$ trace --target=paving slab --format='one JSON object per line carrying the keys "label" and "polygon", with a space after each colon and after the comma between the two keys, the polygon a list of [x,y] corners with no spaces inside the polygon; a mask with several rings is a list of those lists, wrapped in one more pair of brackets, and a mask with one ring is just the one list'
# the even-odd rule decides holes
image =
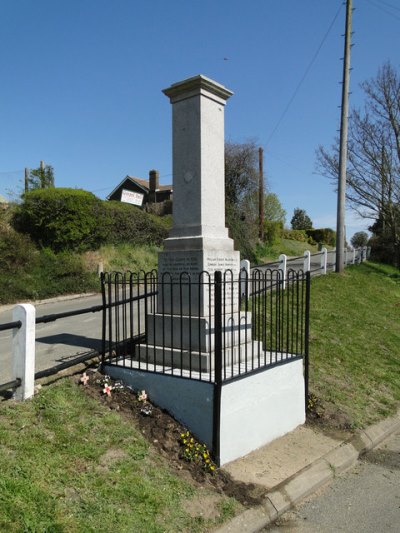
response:
{"label": "paving slab", "polygon": [[293,431],[254,451],[242,458],[224,465],[224,470],[228,471],[234,478],[243,482],[260,484],[269,489],[275,487],[332,450],[334,450],[343,441],[324,434],[319,430],[306,426],[300,426]]}

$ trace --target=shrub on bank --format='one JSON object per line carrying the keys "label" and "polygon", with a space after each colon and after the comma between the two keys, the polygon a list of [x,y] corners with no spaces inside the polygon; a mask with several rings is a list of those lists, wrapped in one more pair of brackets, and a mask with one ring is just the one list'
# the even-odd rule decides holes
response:
{"label": "shrub on bank", "polygon": [[311,238],[315,243],[319,243],[324,244],[330,246],[335,246],[336,240],[336,232],[330,228],[320,228],[316,229],[309,229],[305,230],[308,236],[310,240]]}
{"label": "shrub on bank", "polygon": [[127,243],[135,245],[158,245],[168,236],[168,230],[158,217],[145,212],[131,205],[115,201],[103,202],[104,215],[98,223],[102,226],[100,230],[102,234],[104,243],[113,244]]}
{"label": "shrub on bank", "polygon": [[62,188],[50,188],[48,189],[39,189],[29,192],[24,195],[23,203],[16,208],[12,221],[14,228],[21,233],[28,234],[37,245],[43,248],[51,248],[54,252],[69,251],[78,252],[97,249],[101,244],[107,243],[116,244],[124,242],[136,245],[149,244],[160,244],[167,235],[168,231],[165,224],[161,222],[158,217],[149,214],[131,205],[118,202],[110,202],[101,200],[91,193],[83,190]]}
{"label": "shrub on bank", "polygon": [[12,222],[15,229],[22,233],[29,234],[33,241],[41,247],[48,247],[57,252],[65,250],[80,251],[97,247],[101,241],[102,237],[98,221],[101,220],[102,202],[96,196],[89,192],[77,189],[57,188],[32,190],[24,195],[23,203],[16,208]]}

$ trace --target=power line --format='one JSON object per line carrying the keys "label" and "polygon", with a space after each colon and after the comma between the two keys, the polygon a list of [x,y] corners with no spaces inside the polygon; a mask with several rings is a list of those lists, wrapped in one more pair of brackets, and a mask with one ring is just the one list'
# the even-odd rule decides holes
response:
{"label": "power line", "polygon": [[384,4],[390,8],[396,10],[400,12],[400,7],[398,6],[396,6],[384,0],[380,0],[380,2]]}
{"label": "power line", "polygon": [[0,175],[15,174],[19,174],[24,173],[24,169],[22,169],[20,170],[4,171],[0,171]]}
{"label": "power line", "polygon": [[[373,6],[379,9],[387,14],[391,16],[395,19],[400,21],[400,16],[396,15],[398,14],[393,13],[388,9],[377,3],[372,0],[368,0],[369,3]],[[393,6],[390,7],[393,9]]]}
{"label": "power line", "polygon": [[318,47],[305,71],[296,88],[293,94],[280,117],[272,132],[267,140],[266,145],[268,145],[282,122],[288,111],[296,96],[307,76],[318,56],[320,51],[328,36],[342,9],[343,5],[342,3],[329,26]]}

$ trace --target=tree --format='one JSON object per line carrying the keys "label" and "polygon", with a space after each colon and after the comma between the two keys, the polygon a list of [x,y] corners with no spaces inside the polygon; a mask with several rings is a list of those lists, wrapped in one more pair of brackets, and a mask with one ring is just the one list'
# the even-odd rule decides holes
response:
{"label": "tree", "polygon": [[225,197],[226,203],[233,205],[238,205],[258,191],[258,148],[252,140],[245,143],[233,143],[227,142],[225,145]]}
{"label": "tree", "polygon": [[34,169],[31,170],[28,180],[28,190],[42,189],[54,187],[54,171],[53,167],[49,165],[45,165],[45,166]]}
{"label": "tree", "polygon": [[225,194],[226,222],[236,246],[240,251],[243,257],[251,260],[255,258],[254,250],[258,240],[258,183],[259,179],[258,162],[258,148],[253,140],[245,143],[225,143]]}
{"label": "tree", "polygon": [[364,247],[367,245],[369,238],[368,234],[364,231],[359,231],[354,234],[351,239],[351,243],[354,248],[359,248]]}
{"label": "tree", "polygon": [[[375,223],[370,228],[378,239],[388,244],[393,261],[398,253],[400,245],[400,77],[389,62],[380,68],[376,77],[361,84],[366,96],[365,104],[363,110],[355,109],[349,115],[349,129],[346,197],[350,205],[362,218],[371,219]],[[320,146],[317,151],[318,168],[336,184],[338,177],[338,142],[329,151]]]}
{"label": "tree", "polygon": [[294,211],[293,218],[292,216],[291,223],[292,229],[298,230],[302,230],[311,229],[312,227],[312,222],[310,218],[307,214],[305,210],[299,208],[295,208]]}
{"label": "tree", "polygon": [[264,217],[266,221],[271,222],[278,222],[282,223],[282,227],[285,224],[286,212],[283,208],[278,197],[275,193],[266,193],[264,201]]}

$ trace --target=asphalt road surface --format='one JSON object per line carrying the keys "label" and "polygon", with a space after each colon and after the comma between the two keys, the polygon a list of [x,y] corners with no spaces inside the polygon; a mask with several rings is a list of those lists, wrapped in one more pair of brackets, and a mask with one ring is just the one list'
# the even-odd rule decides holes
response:
{"label": "asphalt road surface", "polygon": [[304,504],[295,511],[286,513],[280,518],[276,525],[271,526],[262,531],[273,533],[335,533],[339,532],[352,533],[400,533],[400,430],[377,448],[371,451],[348,472],[340,476],[330,485]]}
{"label": "asphalt road surface", "polygon": [[[98,312],[63,318],[54,322],[36,325],[36,372],[51,367],[80,355],[86,354],[101,348],[101,325],[102,313]],[[97,295],[57,302],[45,303],[36,305],[36,317],[91,307],[102,304],[100,293]],[[8,381],[11,377],[11,353],[12,331],[1,331],[0,336],[0,383]],[[12,306],[6,306],[0,309],[0,323],[12,322]]]}

